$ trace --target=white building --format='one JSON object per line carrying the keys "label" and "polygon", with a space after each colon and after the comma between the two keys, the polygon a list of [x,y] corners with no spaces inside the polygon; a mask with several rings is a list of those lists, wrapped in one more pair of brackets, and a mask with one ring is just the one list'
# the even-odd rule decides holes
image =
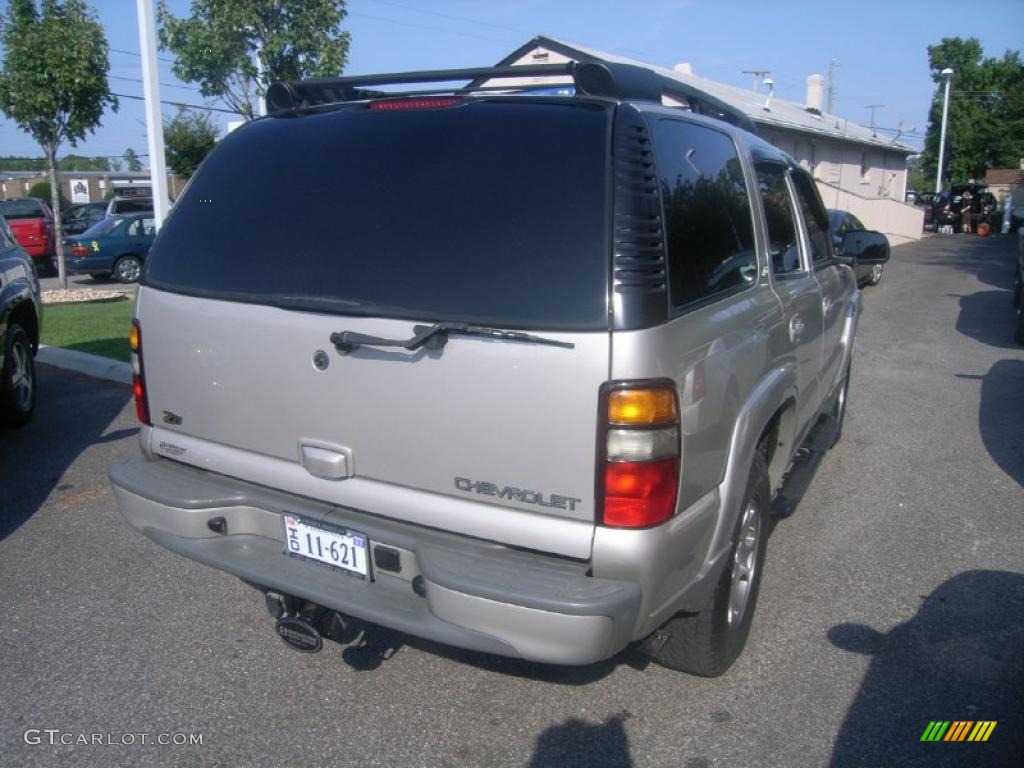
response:
{"label": "white building", "polygon": [[[923,211],[903,202],[906,190],[907,157],[917,151],[892,139],[876,135],[869,128],[822,111],[823,78],[819,75],[808,76],[807,104],[800,104],[775,98],[769,92],[748,90],[697,77],[688,63],[671,70],[578,45],[538,36],[505,57],[497,66],[600,61],[632,64],[650,68],[665,77],[701,90],[742,111],[754,122],[762,138],[783,150],[813,173],[826,206],[851,211],[868,227],[885,232],[893,244],[916,240],[922,235]],[[539,84],[556,84],[560,78],[541,77],[533,79]],[[671,98],[670,87],[666,87],[665,104],[680,103]]]}

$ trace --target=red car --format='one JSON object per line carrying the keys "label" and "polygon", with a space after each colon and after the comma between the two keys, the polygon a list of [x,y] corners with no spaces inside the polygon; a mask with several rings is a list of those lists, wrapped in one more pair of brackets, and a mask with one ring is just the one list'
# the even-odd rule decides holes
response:
{"label": "red car", "polygon": [[0,215],[6,219],[17,241],[32,258],[39,273],[46,273],[52,269],[55,252],[54,217],[49,205],[39,198],[17,198],[0,201]]}

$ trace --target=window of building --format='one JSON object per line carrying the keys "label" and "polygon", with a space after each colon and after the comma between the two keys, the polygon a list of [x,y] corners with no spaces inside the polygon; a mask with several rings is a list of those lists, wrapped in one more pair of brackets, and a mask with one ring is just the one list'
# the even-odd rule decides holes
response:
{"label": "window of building", "polygon": [[678,307],[745,288],[757,281],[757,266],[750,204],[737,151],[731,140],[720,131],[683,121],[664,119],[655,126],[655,145],[666,231],[670,296],[674,305]]}

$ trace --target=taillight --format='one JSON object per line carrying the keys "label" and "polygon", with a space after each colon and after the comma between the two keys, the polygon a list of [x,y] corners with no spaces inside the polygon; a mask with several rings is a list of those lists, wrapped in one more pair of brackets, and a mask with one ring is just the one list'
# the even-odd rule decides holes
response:
{"label": "taillight", "polygon": [[370,103],[370,109],[377,111],[393,111],[440,108],[453,106],[462,102],[461,97],[416,97],[414,98],[404,98],[375,100]]}
{"label": "taillight", "polygon": [[73,256],[84,257],[89,255],[89,251],[88,247],[80,243],[76,243],[71,246],[71,253]]}
{"label": "taillight", "polygon": [[636,528],[652,527],[669,519],[674,513],[680,469],[680,442],[677,397],[674,385],[666,383],[617,383],[608,388],[602,400],[602,416],[601,435],[603,456],[600,524],[611,527]]}
{"label": "taillight", "polygon": [[131,351],[132,373],[132,385],[137,417],[144,425],[151,426],[146,389],[143,361],[141,327],[138,320],[134,319],[131,326],[129,339]]}

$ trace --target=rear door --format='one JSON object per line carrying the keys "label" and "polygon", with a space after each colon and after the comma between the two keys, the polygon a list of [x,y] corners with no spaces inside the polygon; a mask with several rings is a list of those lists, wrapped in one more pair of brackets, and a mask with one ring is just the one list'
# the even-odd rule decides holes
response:
{"label": "rear door", "polygon": [[810,268],[810,260],[800,232],[793,187],[786,165],[760,160],[756,168],[767,230],[769,260],[774,289],[783,304],[785,323],[774,343],[778,350],[785,350],[795,363],[797,370],[797,397],[798,425],[805,426],[816,411],[819,399],[819,377],[822,355],[822,294]]}
{"label": "rear door", "polygon": [[[206,162],[172,212],[150,255],[138,303],[155,452],[213,470],[386,516],[575,557],[588,557],[593,527],[598,390],[608,376],[608,115],[604,107],[550,103],[475,103],[440,109],[376,112],[363,109],[257,122],[231,134]],[[529,333],[542,342],[450,334],[443,348],[410,350],[377,342],[349,351],[332,343],[332,335],[347,332],[396,342],[412,338],[421,326],[447,321]],[[297,184],[296,194],[278,192],[285,178]]]}

